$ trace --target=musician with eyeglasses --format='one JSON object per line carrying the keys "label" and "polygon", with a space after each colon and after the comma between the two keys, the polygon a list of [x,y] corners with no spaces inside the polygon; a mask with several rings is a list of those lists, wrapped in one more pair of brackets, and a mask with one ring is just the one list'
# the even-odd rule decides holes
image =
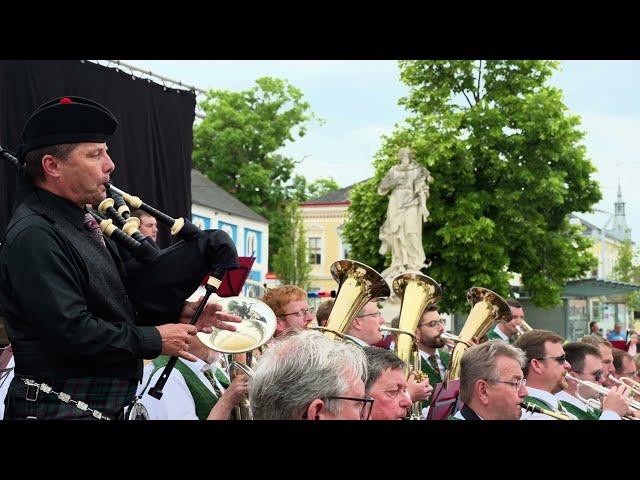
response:
{"label": "musician with eyeglasses", "polygon": [[274,339],[284,334],[290,330],[297,330],[306,329],[310,322],[314,321],[314,315],[315,309],[309,306],[306,291],[299,287],[294,285],[287,285],[267,290],[267,291],[261,300],[265,303],[273,310],[276,315],[277,324]]}
{"label": "musician with eyeglasses", "polygon": [[404,375],[404,362],[392,351],[373,346],[366,346],[363,350],[367,358],[368,374],[365,390],[374,400],[371,416],[371,420],[406,420],[408,410],[413,403],[409,395],[407,382]]}
{"label": "musician with eyeglasses", "polygon": [[511,320],[507,322],[498,322],[496,326],[487,335],[487,339],[491,340],[496,339],[504,341],[510,344],[514,343],[518,336],[518,328],[524,320],[524,311],[521,303],[513,299],[509,299],[507,302],[510,308],[512,316]]}
{"label": "musician with eyeglasses", "polygon": [[[425,309],[417,326],[415,334],[418,348],[421,359],[421,371],[426,374],[430,385],[434,386],[442,382],[445,377],[446,372],[450,364],[450,354],[445,347],[445,341],[440,335],[445,332],[445,321],[440,317],[440,313],[435,305],[431,305]],[[426,413],[425,409],[429,406],[429,398],[422,402],[423,413],[426,418]]]}
{"label": "musician with eyeglasses", "polygon": [[474,345],[465,351],[461,360],[460,387],[460,398],[464,404],[462,408],[448,419],[452,420],[519,420],[521,416],[521,404],[527,393],[526,383],[522,369],[526,362],[525,354],[520,350],[500,340],[490,340],[479,345]]}
{"label": "musician with eyeglasses", "polygon": [[[356,316],[349,327],[345,332],[344,336],[358,346],[363,347],[374,345],[381,341],[383,337],[380,328],[385,323],[376,301],[369,301]],[[429,398],[433,390],[433,388],[427,378],[420,382],[416,382],[413,374],[411,374],[408,380],[408,390],[412,402],[424,401]]]}
{"label": "musician with eyeglasses", "polygon": [[365,393],[365,383],[367,376],[367,361],[363,349],[347,342],[338,342],[319,332],[308,329],[306,330],[291,330],[281,336],[265,352],[256,366],[254,375],[249,387],[249,398],[254,420],[369,420],[374,400]]}
{"label": "musician with eyeglasses", "polygon": [[[555,333],[547,330],[534,330],[524,333],[519,337],[514,346],[522,350],[526,356],[526,363],[523,369],[527,384],[528,395],[524,400],[545,409],[567,415],[571,418],[575,418],[567,413],[565,409],[560,405],[556,394],[567,387],[565,376],[572,367],[567,361],[563,346],[564,339]],[[551,420],[553,417],[540,413],[523,411],[522,420]]]}
{"label": "musician with eyeglasses", "polygon": [[[600,393],[567,377],[567,386],[555,395],[564,409],[580,420],[621,420],[621,417],[629,413],[628,400],[629,392],[620,391],[617,387],[612,388],[609,394],[602,399],[602,409],[598,409],[584,402],[580,397],[585,400],[594,399],[599,399]],[[576,379],[603,385],[604,381],[604,373],[601,355],[597,348],[592,345],[579,342],[574,342],[563,345],[567,360],[571,366],[569,374]]]}

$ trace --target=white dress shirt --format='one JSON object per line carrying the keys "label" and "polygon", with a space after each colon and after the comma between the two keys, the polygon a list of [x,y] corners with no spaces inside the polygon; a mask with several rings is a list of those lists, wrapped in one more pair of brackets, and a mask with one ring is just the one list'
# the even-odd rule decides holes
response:
{"label": "white dress shirt", "polygon": [[[527,386],[528,396],[540,399],[548,405],[550,410],[558,411],[559,407],[558,398],[553,394],[549,392],[531,387]],[[530,412],[523,409],[522,413],[521,420],[558,420],[553,417],[540,413]],[[571,414],[562,412],[574,418]]]}
{"label": "white dress shirt", "polygon": [[16,357],[12,356],[9,361],[6,367],[7,369],[11,368],[6,377],[2,378],[0,381],[0,420],[4,419],[4,413],[5,405],[4,403],[6,395],[7,395],[9,386],[14,376],[15,358]]}
{"label": "white dress shirt", "polygon": [[[198,420],[194,400],[183,376],[175,367],[163,388],[163,396],[159,400],[149,395],[148,388],[140,401],[148,411],[150,420]],[[215,395],[213,387],[202,371],[208,365],[200,359],[194,362],[179,359],[178,361],[188,366],[203,384]],[[149,388],[156,383],[162,374],[164,367],[160,368],[153,376],[150,383],[148,382],[150,373],[156,368],[152,362],[144,366],[142,385],[138,388],[138,394],[149,384]],[[217,363],[211,365],[213,372],[218,367]],[[222,385],[216,380],[217,386],[224,392]]]}
{"label": "white dress shirt", "polygon": [[510,342],[510,338],[504,333],[502,331],[499,327],[499,324],[495,326],[493,330],[501,339],[508,343]]}

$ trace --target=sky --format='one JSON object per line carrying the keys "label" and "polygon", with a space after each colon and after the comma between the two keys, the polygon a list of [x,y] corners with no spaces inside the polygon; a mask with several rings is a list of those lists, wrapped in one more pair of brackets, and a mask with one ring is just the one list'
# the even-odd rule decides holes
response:
{"label": "sky", "polygon": [[[382,60],[310,60],[304,61],[282,60],[275,61],[261,60],[121,60],[126,63],[204,90],[212,88],[235,90],[245,90],[255,85],[255,79],[264,76],[283,78],[301,90],[316,115],[325,120],[324,126],[312,124],[304,137],[284,147],[283,153],[299,161],[296,171],[310,179],[331,176],[343,187],[373,176],[372,158],[381,146],[381,136],[392,132],[395,125],[407,118],[407,112],[398,105],[398,100],[409,92],[400,80],[397,62]],[[588,156],[598,171],[593,176],[601,185],[603,200],[594,207],[613,213],[619,181],[626,206],[627,224],[632,230],[632,238],[637,244],[640,240],[640,188],[636,188],[636,178],[640,176],[640,156],[637,152],[637,138],[640,134],[640,94],[636,91],[640,80],[640,61],[560,61],[560,67],[550,82],[562,90],[569,112],[582,118],[580,129],[587,133],[584,141]],[[600,228],[609,218],[607,214],[596,213],[580,215]]]}

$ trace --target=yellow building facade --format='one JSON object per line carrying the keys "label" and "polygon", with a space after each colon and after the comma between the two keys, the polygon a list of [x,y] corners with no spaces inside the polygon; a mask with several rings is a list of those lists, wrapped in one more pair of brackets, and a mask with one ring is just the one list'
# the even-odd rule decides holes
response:
{"label": "yellow building facade", "polygon": [[330,267],[335,261],[349,257],[349,246],[343,239],[342,230],[348,214],[350,186],[330,193],[322,197],[300,204],[299,207],[303,217],[309,260],[312,267],[310,274],[310,291],[330,291],[338,288],[330,273]]}

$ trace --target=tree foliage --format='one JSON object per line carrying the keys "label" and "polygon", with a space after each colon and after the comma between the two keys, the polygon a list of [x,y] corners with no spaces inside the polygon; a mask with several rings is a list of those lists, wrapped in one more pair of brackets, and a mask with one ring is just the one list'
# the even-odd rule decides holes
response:
{"label": "tree foliage", "polygon": [[450,311],[456,309],[467,310],[464,293],[472,286],[487,287],[503,295],[509,295],[511,272],[520,273],[524,286],[538,306],[549,307],[560,303],[562,286],[568,279],[580,277],[595,264],[595,258],[587,251],[591,241],[567,220],[569,213],[588,211],[601,197],[599,186],[591,177],[594,167],[586,157],[579,117],[569,115],[560,90],[546,84],[558,64],[548,61],[404,61],[400,62],[401,80],[410,87],[409,96],[400,100],[411,116],[388,137],[374,159],[375,177],[355,187],[351,194],[350,219],[345,228],[345,235],[351,246],[353,257],[382,270],[391,260],[378,255],[378,231],[384,220],[388,199],[377,195],[377,186],[390,167],[396,163],[398,148],[412,146],[417,161],[429,169],[433,177],[428,204],[430,217],[424,226],[423,238],[427,259],[433,263],[427,272],[446,289],[441,308]]}
{"label": "tree foliage", "polygon": [[255,211],[270,221],[270,255],[281,248],[283,239],[290,234],[287,223],[283,218],[282,213],[292,199],[298,200],[299,184],[305,182],[305,178],[293,176],[296,161],[278,152],[285,144],[305,135],[308,125],[313,121],[321,122],[310,110],[310,106],[304,99],[301,91],[284,80],[266,77],[255,80],[256,86],[243,91],[210,90],[200,105],[206,116],[194,129],[194,148],[193,153],[194,167]]}
{"label": "tree foliage", "polygon": [[305,233],[302,215],[295,202],[290,202],[281,214],[284,221],[285,228],[290,234],[283,238],[281,248],[274,255],[272,261],[274,271],[280,281],[284,284],[296,285],[306,289],[308,286],[311,267],[307,253],[307,249]]}
{"label": "tree foliage", "polygon": [[[623,282],[634,283],[640,283],[640,265],[638,265],[638,251],[634,250],[632,241],[626,238],[622,243],[616,262],[613,269],[613,275],[615,279]],[[627,302],[630,307],[635,310],[640,309],[640,292],[635,291],[627,295]]]}

